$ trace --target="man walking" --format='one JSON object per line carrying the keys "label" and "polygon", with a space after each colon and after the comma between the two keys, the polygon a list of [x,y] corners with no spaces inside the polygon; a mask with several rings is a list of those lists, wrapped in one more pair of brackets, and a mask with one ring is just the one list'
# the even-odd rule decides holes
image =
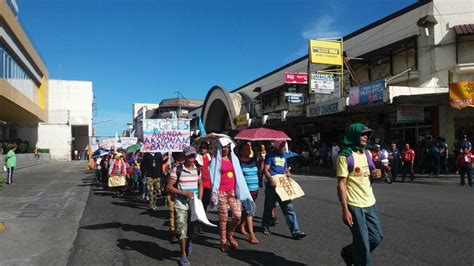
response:
{"label": "man walking", "polygon": [[264,234],[268,235],[271,234],[269,228],[272,222],[272,211],[277,200],[286,219],[287,224],[291,232],[293,239],[297,240],[306,237],[305,233],[300,231],[295,210],[291,200],[282,202],[276,191],[276,183],[273,176],[280,175],[285,175],[290,176],[286,159],[283,155],[285,147],[285,141],[275,141],[273,144],[273,149],[272,153],[266,156],[264,164],[264,174],[266,178],[265,193],[264,210],[262,222],[262,225],[264,229]]}
{"label": "man walking", "polygon": [[181,257],[179,261],[179,265],[190,265],[189,261],[186,257],[192,252],[192,247],[191,243],[192,237],[195,233],[197,225],[196,222],[190,222],[190,200],[195,197],[202,198],[203,190],[201,182],[201,177],[199,173],[198,168],[195,164],[195,161],[197,153],[195,148],[191,146],[187,146],[183,151],[185,158],[184,164],[174,168],[167,184],[167,192],[175,195],[175,213],[176,231],[180,243]]}
{"label": "man walking", "polygon": [[147,190],[149,197],[150,208],[153,210],[157,210],[157,204],[156,206],[158,196],[161,196],[161,189],[162,167],[162,163],[163,161],[162,154],[158,152],[159,153],[145,153],[142,163],[144,166],[145,173],[147,186]]}
{"label": "man walking", "polygon": [[376,201],[372,189],[370,175],[375,178],[381,178],[381,171],[375,168],[369,152],[364,149],[372,132],[373,131],[362,124],[358,123],[352,125],[347,129],[343,144],[344,146],[339,155],[337,162],[338,194],[343,213],[342,218],[343,222],[350,228],[353,238],[353,243],[343,248],[341,252],[341,255],[347,265],[371,265],[371,252],[381,243],[383,236],[376,206]]}
{"label": "man walking", "polygon": [[414,180],[414,168],[415,154],[414,150],[411,149],[409,144],[407,143],[406,143],[402,152],[402,181],[403,183],[408,173],[410,173],[410,178],[412,183]]}

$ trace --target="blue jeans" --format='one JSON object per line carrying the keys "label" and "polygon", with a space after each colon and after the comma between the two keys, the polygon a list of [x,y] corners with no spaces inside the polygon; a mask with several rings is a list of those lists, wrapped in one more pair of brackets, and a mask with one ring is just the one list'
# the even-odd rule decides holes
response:
{"label": "blue jeans", "polygon": [[264,209],[262,223],[262,227],[269,227],[272,219],[272,210],[277,200],[283,213],[288,226],[291,232],[292,236],[300,232],[299,226],[298,224],[295,210],[291,200],[282,202],[280,198],[277,194],[275,188],[270,185],[271,184],[266,184],[265,191],[265,196]]}
{"label": "blue jeans", "polygon": [[352,215],[353,223],[351,230],[353,238],[353,243],[343,248],[342,251],[343,257],[347,258],[355,265],[371,265],[371,252],[380,244],[383,239],[383,236],[377,210],[376,206],[374,205],[370,207],[362,208],[351,206],[349,205],[349,210]]}

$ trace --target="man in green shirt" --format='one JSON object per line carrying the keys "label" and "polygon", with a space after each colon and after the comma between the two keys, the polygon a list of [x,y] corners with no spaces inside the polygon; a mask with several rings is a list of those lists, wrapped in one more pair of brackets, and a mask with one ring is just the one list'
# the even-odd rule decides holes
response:
{"label": "man in green shirt", "polygon": [[16,144],[13,144],[7,154],[7,157],[5,161],[6,162],[7,170],[7,184],[12,184],[13,182],[13,175],[14,169],[16,166],[16,156],[15,152],[17,148]]}

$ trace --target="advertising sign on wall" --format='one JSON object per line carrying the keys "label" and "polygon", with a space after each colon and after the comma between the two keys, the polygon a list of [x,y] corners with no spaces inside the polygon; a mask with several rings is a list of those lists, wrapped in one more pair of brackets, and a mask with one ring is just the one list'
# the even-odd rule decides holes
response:
{"label": "advertising sign on wall", "polygon": [[385,86],[385,80],[381,80],[368,84],[359,86],[359,93],[360,91],[359,102],[361,104],[371,104],[381,102],[383,101],[383,97]]}
{"label": "advertising sign on wall", "polygon": [[359,96],[360,98],[360,93],[359,88],[357,85],[356,87],[352,87],[350,88],[349,97],[349,105],[351,106],[358,105],[360,103]]}
{"label": "advertising sign on wall", "polygon": [[345,108],[345,99],[343,98],[338,98],[340,99],[335,99],[320,103],[319,103],[308,105],[307,110],[307,117],[312,117],[326,115],[335,113],[343,111]]}
{"label": "advertising sign on wall", "polygon": [[310,83],[312,93],[326,94],[330,94],[334,92],[335,88],[335,85],[334,74],[322,73],[315,72],[317,73],[311,73],[311,85]]}
{"label": "advertising sign on wall", "polygon": [[307,73],[288,72],[285,72],[285,83],[288,84],[307,84]]}
{"label": "advertising sign on wall", "polygon": [[249,117],[249,113],[244,113],[246,114],[243,114],[236,116],[236,125],[239,126],[247,125]]}
{"label": "advertising sign on wall", "polygon": [[466,107],[474,107],[474,81],[464,81],[462,82],[453,83],[449,84],[449,91],[450,103],[451,107],[458,109],[462,109]]}
{"label": "advertising sign on wall", "polygon": [[424,116],[424,107],[422,106],[421,106],[402,105],[397,107],[397,123],[411,123],[424,122],[425,117]]}
{"label": "advertising sign on wall", "polygon": [[296,104],[303,103],[303,94],[301,93],[285,93],[285,100],[287,103],[291,103]]}
{"label": "advertising sign on wall", "polygon": [[334,65],[341,66],[343,65],[342,54],[342,41],[324,40],[310,40],[309,45],[309,55],[311,63],[316,64]]}
{"label": "advertising sign on wall", "polygon": [[143,141],[142,152],[177,152],[182,151],[185,147],[190,145],[190,119],[145,119],[143,125]]}

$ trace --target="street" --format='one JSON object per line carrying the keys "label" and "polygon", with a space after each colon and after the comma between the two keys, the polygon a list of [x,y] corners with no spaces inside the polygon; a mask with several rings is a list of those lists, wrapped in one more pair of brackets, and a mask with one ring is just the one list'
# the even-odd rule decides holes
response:
{"label": "street", "polygon": [[[157,211],[150,211],[144,202],[130,195],[122,199],[112,198],[111,193],[101,190],[91,173],[82,171],[87,166],[82,162],[54,162],[19,170],[16,174],[16,184],[0,190],[0,201],[2,205],[1,218],[6,224],[6,229],[0,235],[5,241],[0,254],[0,265],[65,265],[144,265],[149,264],[176,265],[179,258],[179,246],[168,242],[167,208],[163,206]],[[384,234],[384,242],[373,253],[374,265],[472,265],[474,258],[472,248],[474,211],[472,204],[474,189],[467,187],[402,183],[375,183],[374,188]],[[264,197],[262,190],[257,201],[258,207],[255,228],[261,244],[252,246],[243,236],[236,232],[236,238],[239,242],[239,248],[226,254],[220,251],[217,229],[205,228],[205,232],[195,239],[190,261],[193,265],[344,265],[339,255],[340,249],[351,241],[351,234],[341,220],[341,212],[336,193],[336,179],[332,178],[309,176],[294,177],[307,193],[304,197],[294,201],[300,226],[309,236],[301,240],[292,240],[279,208],[277,214],[281,222],[274,228],[270,236],[262,235],[260,225]],[[57,204],[60,211],[53,215],[51,204],[35,206],[48,212],[27,213],[23,210],[34,207],[28,201],[43,202],[54,192],[57,197],[62,196],[67,198],[65,205]],[[209,214],[210,220],[216,223],[217,215]],[[37,197],[28,197],[34,192]],[[39,194],[33,191],[43,190]]]}

